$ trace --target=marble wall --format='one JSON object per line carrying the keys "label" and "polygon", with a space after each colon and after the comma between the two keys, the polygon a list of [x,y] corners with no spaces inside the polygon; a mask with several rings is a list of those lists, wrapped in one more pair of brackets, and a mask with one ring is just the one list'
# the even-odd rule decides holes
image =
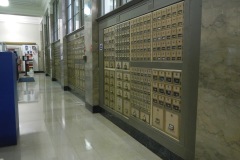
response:
{"label": "marble wall", "polygon": [[200,62],[199,87],[197,123],[196,148],[196,160],[233,160],[240,159],[240,128],[239,124],[240,120],[240,1],[234,0],[203,0],[202,21],[201,47]]}
{"label": "marble wall", "polygon": [[96,20],[98,13],[98,1],[96,0],[85,0],[84,3],[84,26],[85,50],[86,50],[85,54],[87,57],[87,61],[85,65],[85,89],[86,87],[85,96],[85,100],[88,104],[92,106],[96,106],[99,105],[99,80],[98,59],[98,24]]}

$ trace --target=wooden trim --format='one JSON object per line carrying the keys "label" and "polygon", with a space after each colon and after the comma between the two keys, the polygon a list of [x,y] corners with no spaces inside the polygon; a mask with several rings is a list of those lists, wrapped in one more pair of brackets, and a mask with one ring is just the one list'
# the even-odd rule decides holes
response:
{"label": "wooden trim", "polygon": [[2,42],[6,45],[38,45],[36,43],[32,42]]}

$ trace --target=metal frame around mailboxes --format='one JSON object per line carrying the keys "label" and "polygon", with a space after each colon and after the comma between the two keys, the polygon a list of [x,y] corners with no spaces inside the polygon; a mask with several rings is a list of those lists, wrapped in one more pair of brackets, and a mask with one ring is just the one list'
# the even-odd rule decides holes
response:
{"label": "metal frame around mailboxes", "polygon": [[[202,0],[184,0],[184,34],[183,39],[184,43],[183,52],[183,63],[175,62],[131,62],[131,67],[146,67],[160,69],[173,69],[182,70],[182,95],[181,102],[182,100],[181,124],[180,141],[175,140],[158,131],[152,127],[131,117],[128,119],[121,115],[104,106],[104,58],[103,50],[99,50],[100,84],[100,106],[110,112],[115,116],[119,118],[153,139],[171,151],[184,159],[194,159],[195,153],[196,122],[198,82],[199,66],[201,22],[201,8]],[[170,0],[166,1],[162,0],[145,0],[129,8],[122,10],[115,14],[109,14],[103,18],[100,17],[99,26],[99,44],[103,44],[103,30],[108,27],[131,19],[156,10],[181,1],[183,0]]]}

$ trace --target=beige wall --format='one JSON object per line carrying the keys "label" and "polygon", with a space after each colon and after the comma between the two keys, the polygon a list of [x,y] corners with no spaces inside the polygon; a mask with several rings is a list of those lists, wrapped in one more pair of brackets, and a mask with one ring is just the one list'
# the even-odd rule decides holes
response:
{"label": "beige wall", "polygon": [[200,61],[199,95],[198,104],[197,126],[196,147],[196,160],[235,160],[240,158],[240,129],[239,125],[240,119],[240,1],[232,0],[203,0],[202,25],[201,50]]}
{"label": "beige wall", "polygon": [[0,21],[0,42],[6,41],[9,42],[36,42],[39,47],[39,49],[41,49],[40,34],[40,24],[30,24],[24,23],[6,22]]}

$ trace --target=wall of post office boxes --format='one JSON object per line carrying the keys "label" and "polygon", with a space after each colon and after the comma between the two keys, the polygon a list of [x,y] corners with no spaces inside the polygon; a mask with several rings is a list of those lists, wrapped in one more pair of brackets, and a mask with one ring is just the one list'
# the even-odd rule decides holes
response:
{"label": "wall of post office boxes", "polygon": [[[125,124],[132,127],[123,127],[124,129],[128,128],[127,132],[134,136],[135,128],[140,132],[135,137],[147,135],[146,142],[140,138],[142,143],[146,143],[146,146],[151,146],[151,142],[147,142],[147,138],[150,138],[162,146],[184,159],[194,159],[194,154],[197,108],[200,44],[201,28],[201,0],[197,1],[185,0],[141,0],[137,1],[131,1],[130,5],[123,6],[105,16],[99,18],[99,55],[100,77],[100,106],[115,118],[108,118],[121,126]],[[121,125],[117,121],[122,121]]]}
{"label": "wall of post office boxes", "polygon": [[51,75],[51,68],[50,55],[50,48],[46,48],[45,51],[45,70],[46,74]]}
{"label": "wall of post office boxes", "polygon": [[84,60],[85,50],[84,36],[80,34],[81,35],[77,34],[76,35],[69,38],[67,44],[67,56],[68,76],[68,81],[70,89],[74,92],[78,94],[83,97],[85,96],[85,64]]}
{"label": "wall of post office boxes", "polygon": [[61,74],[60,59],[60,41],[57,42],[53,44],[53,49],[52,47],[53,51],[53,60],[54,58],[53,63],[54,67],[53,68],[53,76],[52,74],[53,78],[56,78],[60,83],[61,78]]}
{"label": "wall of post office boxes", "polygon": [[[119,113],[126,118],[130,117],[139,120],[174,139],[179,140],[179,134],[181,131],[181,100],[181,95],[182,85],[181,87],[182,70],[177,69],[160,68],[153,68],[144,66],[144,62],[161,63],[169,62],[176,63],[183,63],[183,42],[184,2],[182,1],[135,18],[112,26],[104,29],[103,33],[104,35],[104,105]],[[135,67],[130,65],[135,62],[141,62],[143,67]]]}

